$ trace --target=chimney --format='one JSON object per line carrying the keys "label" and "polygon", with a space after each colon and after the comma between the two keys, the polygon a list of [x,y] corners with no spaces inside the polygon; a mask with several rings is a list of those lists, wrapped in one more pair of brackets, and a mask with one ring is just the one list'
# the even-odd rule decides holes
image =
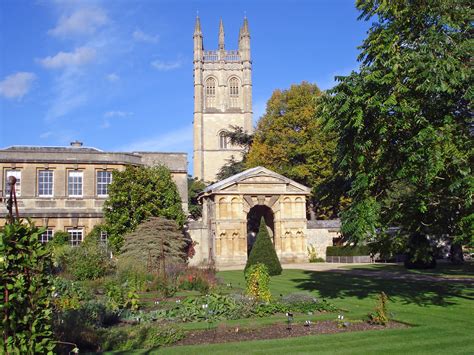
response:
{"label": "chimney", "polygon": [[70,146],[74,148],[78,148],[83,146],[83,143],[77,140],[72,142],[71,141]]}

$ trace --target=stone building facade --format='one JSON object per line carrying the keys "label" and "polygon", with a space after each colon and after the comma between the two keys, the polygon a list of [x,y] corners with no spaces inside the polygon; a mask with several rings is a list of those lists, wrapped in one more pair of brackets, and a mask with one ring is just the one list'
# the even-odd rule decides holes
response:
{"label": "stone building facade", "polygon": [[[15,176],[17,180],[17,193],[20,216],[30,218],[39,226],[47,227],[46,240],[59,230],[70,232],[73,243],[79,242],[94,226],[102,221],[102,206],[108,195],[108,184],[113,180],[113,172],[123,170],[127,165],[138,166],[150,166],[161,164],[169,168],[180,193],[183,209],[187,212],[187,154],[181,153],[134,152],[128,153],[104,152],[94,148],[83,147],[80,142],[73,142],[70,147],[12,147],[0,150],[0,171],[2,175],[0,182],[0,194],[5,197],[9,195],[7,180],[9,176]],[[6,221],[0,218],[0,225]],[[4,207],[4,215],[8,211]]]}
{"label": "stone building facade", "polygon": [[224,134],[232,126],[242,127],[245,131],[252,132],[252,80],[251,76],[252,66],[250,51],[250,33],[246,17],[239,33],[237,50],[225,50],[224,27],[221,19],[219,30],[218,50],[204,50],[202,30],[199,17],[197,18],[194,33],[194,127],[194,176],[207,182],[215,181],[217,172],[233,155],[238,160],[241,155],[241,147],[232,146]]}

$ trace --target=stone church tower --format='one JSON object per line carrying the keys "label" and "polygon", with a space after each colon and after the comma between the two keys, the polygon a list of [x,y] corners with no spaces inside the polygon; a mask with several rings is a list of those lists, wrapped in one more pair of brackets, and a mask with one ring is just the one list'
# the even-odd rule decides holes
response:
{"label": "stone church tower", "polygon": [[197,16],[194,33],[194,123],[194,176],[207,182],[215,181],[217,172],[233,155],[236,159],[240,159],[242,151],[241,147],[231,145],[225,135],[230,126],[241,126],[248,132],[252,132],[252,90],[250,44],[250,36],[247,18],[245,18],[239,33],[238,44],[238,50],[225,50],[224,29],[222,20],[220,20],[218,46],[218,50],[204,50],[200,20]]}

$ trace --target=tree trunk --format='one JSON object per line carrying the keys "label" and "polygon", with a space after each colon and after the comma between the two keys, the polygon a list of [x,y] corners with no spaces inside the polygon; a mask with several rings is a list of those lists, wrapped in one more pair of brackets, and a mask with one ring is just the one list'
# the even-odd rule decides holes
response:
{"label": "tree trunk", "polygon": [[453,243],[451,244],[450,253],[450,260],[452,264],[456,264],[456,265],[465,263],[464,262],[463,252],[462,249],[462,245],[458,243]]}

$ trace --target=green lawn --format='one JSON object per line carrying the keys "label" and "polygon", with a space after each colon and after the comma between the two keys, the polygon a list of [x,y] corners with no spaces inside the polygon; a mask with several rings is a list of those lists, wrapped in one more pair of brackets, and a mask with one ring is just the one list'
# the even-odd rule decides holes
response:
{"label": "green lawn", "polygon": [[[325,298],[339,307],[346,310],[346,319],[361,319],[374,309],[376,295],[382,290],[390,296],[389,311],[394,319],[411,324],[410,328],[375,331],[344,333],[284,339],[209,345],[173,347],[135,353],[148,354],[273,354],[435,354],[474,354],[474,288],[468,283],[444,281],[438,282],[392,280],[380,278],[376,271],[394,271],[398,273],[408,272],[401,268],[388,265],[368,266],[374,273],[369,276],[359,276],[333,272],[319,272],[296,270],[285,270],[283,275],[271,278],[271,289],[274,296],[302,291],[311,292],[317,297]],[[244,280],[242,271],[227,271],[218,273],[220,277],[236,286],[244,286]],[[283,317],[274,317],[270,319],[235,321],[231,324],[254,325],[283,321]],[[469,275],[473,264],[457,268],[451,273],[448,266],[438,270],[440,274]],[[316,317],[320,319],[336,318],[337,314],[326,314]],[[298,321],[306,319],[302,315]]]}
{"label": "green lawn", "polygon": [[[411,324],[411,328],[302,337],[301,338],[239,343],[163,348],[157,351],[161,354],[281,354],[309,353],[360,354],[474,354],[474,287],[465,283],[444,281],[436,283],[432,282],[390,280],[378,278],[375,272],[373,277],[356,276],[331,272],[316,272],[297,270],[285,270],[282,276],[272,277],[271,286],[272,294],[276,296],[293,292],[310,291],[317,297],[326,298],[338,306],[347,310],[346,316],[355,319],[363,317],[374,308],[376,294],[383,290],[390,296],[389,310],[393,315],[394,319]],[[226,281],[235,285],[244,285],[243,273],[239,271],[226,271],[218,274]],[[449,266],[440,269],[440,274],[469,275],[472,271],[472,265],[453,268]],[[384,270],[384,266],[377,265],[376,269]],[[393,266],[386,266],[386,270],[393,270]],[[326,315],[320,318],[326,318],[334,315]],[[400,267],[397,272],[405,272]]]}

